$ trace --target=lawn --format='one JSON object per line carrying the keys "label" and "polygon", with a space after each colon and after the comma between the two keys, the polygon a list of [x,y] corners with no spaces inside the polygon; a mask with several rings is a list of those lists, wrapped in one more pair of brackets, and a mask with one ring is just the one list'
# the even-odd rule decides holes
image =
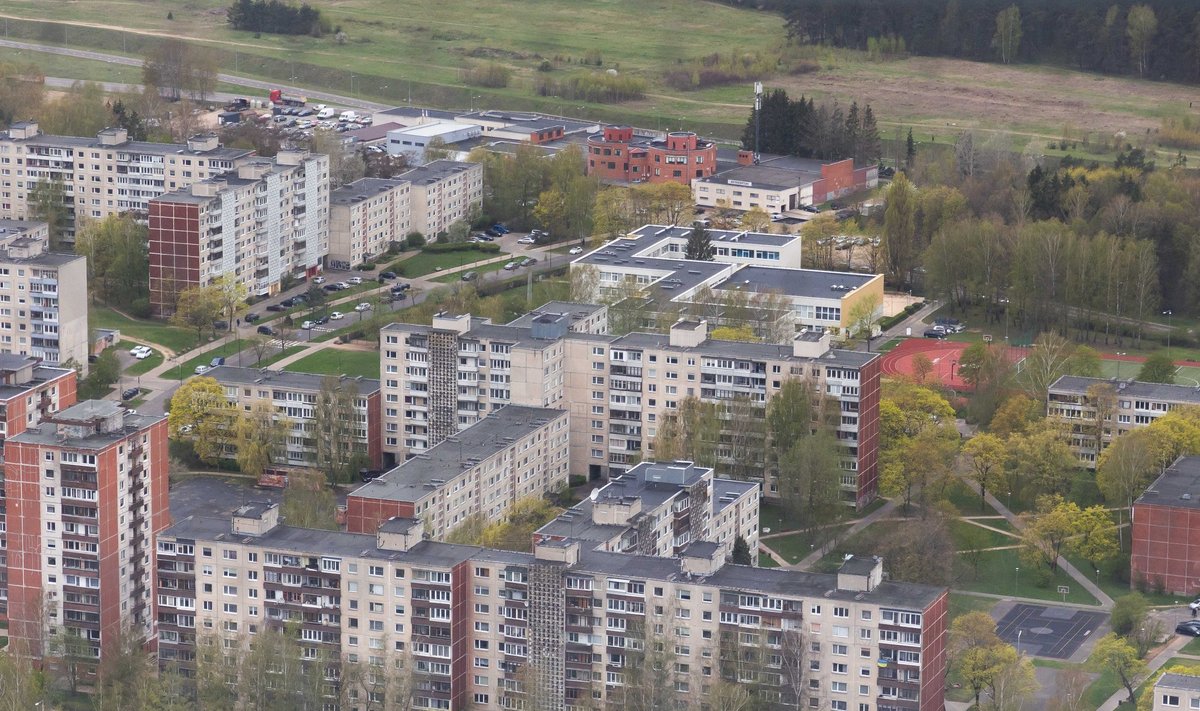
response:
{"label": "lawn", "polygon": [[[1099,577],[1095,573],[1096,569],[1091,563],[1073,555],[1065,555],[1066,559],[1080,571],[1091,579],[1107,594],[1114,599],[1134,592],[1127,580],[1130,567],[1129,555],[1120,556],[1101,564]],[[1160,606],[1185,605],[1190,599],[1186,596],[1164,594],[1160,595],[1152,592],[1142,592],[1143,595],[1151,605]],[[1188,613],[1186,608],[1182,608],[1184,613]]]}
{"label": "lawn", "polygon": [[760,553],[758,563],[759,567],[766,568],[778,568],[779,564],[770,556],[764,553]]}
{"label": "lawn", "polygon": [[960,581],[957,587],[963,590],[1063,602],[1063,596],[1057,592],[1058,586],[1068,586],[1070,592],[1066,595],[1065,602],[1093,605],[1097,604],[1095,598],[1060,568],[1045,588],[1034,584],[1034,577],[1020,559],[1018,549],[981,552],[978,573],[972,579]]}
{"label": "lawn", "polygon": [[[491,263],[484,264],[474,268],[471,270],[481,275],[502,270],[507,262],[503,261],[499,261]],[[453,283],[461,281],[461,275],[465,272],[458,272],[436,277],[431,280],[441,283]],[[513,274],[521,273],[518,270],[514,270]]]}
{"label": "lawn", "polygon": [[[184,362],[180,369],[185,378],[194,373],[194,369],[200,365],[209,365],[214,357],[228,357],[238,354],[239,350],[250,348],[251,342],[244,339],[240,340],[236,338],[216,348],[209,350]],[[172,373],[177,372],[173,368]],[[248,359],[244,362],[249,363]]]}
{"label": "lawn", "polygon": [[[455,269],[480,261],[504,256],[505,253],[486,253],[472,250],[466,251],[438,253],[434,252],[420,252],[412,257],[395,262],[390,266],[399,275],[410,278],[424,276],[440,270]],[[475,270],[479,271],[487,267],[481,267]],[[498,265],[503,266],[504,262],[500,261]]]}
{"label": "lawn", "polygon": [[195,346],[196,340],[194,332],[166,324],[160,321],[131,319],[107,307],[94,306],[89,309],[89,324],[91,328],[117,329],[126,335],[160,345],[177,353],[185,352]]}
{"label": "lawn", "polygon": [[773,501],[764,500],[760,508],[760,528],[765,532],[777,533],[797,529],[795,516],[791,514],[781,505]]}
{"label": "lawn", "polygon": [[882,354],[891,351],[902,343],[904,339],[899,338],[895,338],[885,342],[882,344],[874,347],[875,352]]}
{"label": "lawn", "polygon": [[306,346],[290,346],[281,352],[277,352],[264,358],[263,360],[255,364],[255,367],[262,368],[268,367],[281,360],[306,349]]}
{"label": "lawn", "polygon": [[373,379],[379,379],[379,353],[375,351],[352,351],[335,348],[326,348],[293,362],[285,368],[289,371],[335,375],[360,376]]}
{"label": "lawn", "polygon": [[967,536],[977,532],[977,540],[980,547],[985,548],[1020,544],[1020,539],[1005,535],[996,531],[992,531],[962,520],[955,520],[950,522],[950,530],[955,542],[956,549],[963,550],[967,548]]}
{"label": "lawn", "polygon": [[816,548],[843,532],[851,525],[847,523],[812,531],[802,531],[775,538],[759,541],[770,548],[790,563],[797,563]]}
{"label": "lawn", "polygon": [[[134,376],[138,376],[146,373],[163,363],[164,358],[161,352],[157,349],[153,349],[153,353],[144,359],[136,360],[123,371],[123,375]],[[132,342],[127,341],[122,345],[127,345],[132,348]]]}
{"label": "lawn", "polygon": [[982,597],[960,592],[951,592],[949,596],[949,607],[948,614],[951,621],[964,614],[978,611],[989,612],[995,605],[997,601],[991,598]]}
{"label": "lawn", "polygon": [[[1116,360],[1101,360],[1101,371],[1104,378],[1127,378],[1136,377],[1141,367],[1141,363],[1131,362],[1123,362]],[[1195,385],[1200,384],[1200,366],[1178,366],[1176,373],[1175,383],[1182,385]],[[1193,356],[1193,352],[1182,349],[1172,348],[1172,353],[1176,361],[1183,360]]]}

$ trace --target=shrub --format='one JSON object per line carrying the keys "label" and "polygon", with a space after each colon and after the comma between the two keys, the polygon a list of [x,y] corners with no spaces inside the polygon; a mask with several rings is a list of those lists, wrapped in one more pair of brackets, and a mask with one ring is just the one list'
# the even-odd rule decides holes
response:
{"label": "shrub", "polygon": [[375,268],[374,263],[370,262],[365,262],[358,265],[354,268],[359,271],[369,271]]}
{"label": "shrub", "polygon": [[135,300],[131,303],[129,308],[130,314],[136,318],[148,318],[152,315],[152,311],[150,301],[148,297],[143,297]]}
{"label": "shrub", "polygon": [[511,69],[497,62],[488,62],[474,65],[463,69],[461,73],[462,80],[465,84],[489,88],[503,88],[508,86],[511,78]]}
{"label": "shrub", "polygon": [[426,239],[424,235],[419,232],[414,231],[407,234],[405,238],[405,242],[408,248],[414,249],[422,247],[426,244]]}
{"label": "shrub", "polygon": [[547,76],[538,77],[534,91],[541,96],[556,96],[568,101],[580,100],[595,103],[613,103],[643,98],[646,88],[646,82],[640,78],[600,72],[586,72],[574,74],[559,81]]}
{"label": "shrub", "polygon": [[421,251],[431,253],[446,253],[468,251],[476,251],[490,253],[498,253],[500,250],[500,245],[493,243],[455,242],[436,242],[425,246]]}
{"label": "shrub", "polygon": [[764,78],[774,73],[779,61],[777,56],[765,55],[755,52],[723,54],[715,53],[685,63],[666,72],[663,80],[669,85],[678,90],[691,90]]}

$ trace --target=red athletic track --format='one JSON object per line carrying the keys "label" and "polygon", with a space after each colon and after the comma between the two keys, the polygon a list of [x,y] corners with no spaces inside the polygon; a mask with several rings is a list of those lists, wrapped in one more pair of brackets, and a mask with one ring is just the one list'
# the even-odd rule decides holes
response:
{"label": "red athletic track", "polygon": [[[881,368],[884,375],[912,377],[914,373],[913,360],[918,353],[923,353],[933,363],[933,368],[928,376],[929,381],[939,382],[956,390],[962,391],[972,389],[958,374],[958,362],[961,355],[968,347],[968,343],[927,338],[906,338],[898,346],[883,356]],[[1015,362],[1026,356],[1026,348],[1010,348],[1009,358]]]}

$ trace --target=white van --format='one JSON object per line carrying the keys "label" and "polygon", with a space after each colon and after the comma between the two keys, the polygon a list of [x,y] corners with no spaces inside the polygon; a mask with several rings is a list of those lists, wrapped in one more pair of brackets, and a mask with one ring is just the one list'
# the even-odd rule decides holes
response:
{"label": "white van", "polygon": [[344,122],[348,122],[357,121],[358,117],[356,113],[353,110],[343,111],[339,118],[339,121]]}
{"label": "white van", "polygon": [[333,117],[337,114],[334,108],[328,107],[320,109],[316,117],[321,120],[328,119]]}

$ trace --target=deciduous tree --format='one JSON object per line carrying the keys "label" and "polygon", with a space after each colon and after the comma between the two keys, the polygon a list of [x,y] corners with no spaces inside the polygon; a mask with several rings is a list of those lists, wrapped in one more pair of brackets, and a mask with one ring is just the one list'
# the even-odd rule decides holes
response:
{"label": "deciduous tree", "polygon": [[288,484],[284,492],[283,500],[280,512],[287,525],[304,528],[312,528],[330,530],[338,530],[336,518],[336,498],[323,473],[315,470],[295,470],[288,473]]}
{"label": "deciduous tree", "polygon": [[62,182],[58,180],[43,180],[37,181],[29,191],[27,199],[31,217],[35,220],[47,223],[49,230],[49,246],[52,251],[58,251],[62,249],[63,234],[68,227],[69,211],[65,201],[65,190]]}
{"label": "deciduous tree", "polygon": [[991,43],[1000,56],[1002,63],[1008,64],[1015,58],[1020,46],[1022,35],[1022,21],[1019,7],[1015,4],[1003,10],[996,16],[996,30]]}
{"label": "deciduous tree", "polygon": [[1025,517],[1024,536],[1024,546],[1021,553],[1022,561],[1033,567],[1043,567],[1049,569],[1052,573],[1058,570],[1060,556],[1064,551],[1069,541],[1078,531],[1076,522],[1080,514],[1080,509],[1074,502],[1066,501],[1058,496],[1042,497],[1039,501],[1037,513]]}
{"label": "deciduous tree", "polygon": [[199,286],[186,289],[178,295],[175,311],[170,320],[173,325],[196,330],[196,343],[199,344],[205,329],[212,331],[214,322],[220,318],[224,307],[221,293],[211,286]]}
{"label": "deciduous tree", "polygon": [[168,430],[171,438],[191,442],[197,457],[209,464],[215,464],[220,457],[233,429],[236,411],[226,398],[223,387],[212,377],[201,376],[191,378],[182,384],[171,397],[168,418]]}
{"label": "deciduous tree", "polygon": [[1147,382],[1171,384],[1175,383],[1175,374],[1177,369],[1171,357],[1164,351],[1157,351],[1148,356],[1141,366],[1136,379],[1143,382]]}
{"label": "deciduous tree", "polygon": [[1147,670],[1147,664],[1138,657],[1137,650],[1127,641],[1113,632],[1098,640],[1087,663],[1096,671],[1102,673],[1110,673],[1118,678],[1128,694],[1129,703],[1135,701],[1135,687]]}
{"label": "deciduous tree", "polygon": [[972,473],[980,488],[980,511],[986,510],[986,492],[995,490],[995,486],[1002,480],[1003,470],[1008,457],[1006,445],[998,436],[990,433],[980,433],[968,440],[963,448],[971,467]]}
{"label": "deciduous tree", "polygon": [[273,462],[284,442],[288,426],[284,419],[276,417],[276,413],[267,401],[257,401],[250,412],[242,412],[237,419],[236,428],[237,462],[242,473],[257,477]]}

